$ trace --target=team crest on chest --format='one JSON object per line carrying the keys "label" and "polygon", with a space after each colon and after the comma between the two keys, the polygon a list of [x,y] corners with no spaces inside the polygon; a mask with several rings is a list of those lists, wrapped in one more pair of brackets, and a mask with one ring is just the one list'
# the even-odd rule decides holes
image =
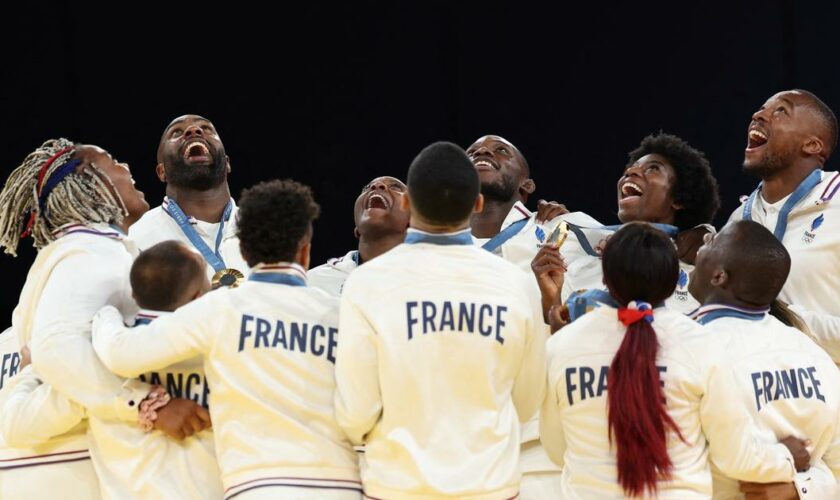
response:
{"label": "team crest on chest", "polygon": [[806,230],[803,235],[802,240],[805,244],[811,244],[816,236],[816,230],[823,224],[824,220],[824,214],[820,214],[819,216],[814,219],[811,223],[809,230]]}

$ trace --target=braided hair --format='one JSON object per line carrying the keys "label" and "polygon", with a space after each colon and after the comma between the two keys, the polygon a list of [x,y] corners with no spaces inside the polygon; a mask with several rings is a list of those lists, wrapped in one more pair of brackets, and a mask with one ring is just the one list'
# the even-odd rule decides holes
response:
{"label": "braided hair", "polygon": [[128,213],[124,203],[109,177],[92,163],[84,165],[77,157],[76,144],[66,139],[49,139],[27,156],[24,160],[9,176],[0,194],[0,245],[6,253],[15,256],[19,241],[31,234],[36,248],[40,249],[56,239],[55,230],[69,224],[114,223],[119,224]]}

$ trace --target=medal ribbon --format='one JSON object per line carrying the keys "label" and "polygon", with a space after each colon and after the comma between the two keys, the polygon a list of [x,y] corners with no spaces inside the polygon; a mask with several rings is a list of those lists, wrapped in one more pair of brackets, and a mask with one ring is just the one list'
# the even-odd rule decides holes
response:
{"label": "medal ribbon", "polygon": [[[775,237],[781,242],[785,234],[789,216],[793,208],[821,182],[822,169],[815,169],[809,176],[804,179],[790,196],[780,210],[775,228],[773,232]],[[752,220],[752,208],[758,194],[761,191],[763,183],[760,183],[758,187],[752,192],[745,204],[743,210],[742,219],[747,220]]]}
{"label": "medal ribbon", "polygon": [[210,248],[189,221],[189,217],[185,214],[174,199],[167,199],[168,205],[165,211],[169,214],[178,225],[184,234],[192,244],[201,254],[207,263],[213,267],[214,271],[218,272],[226,268],[224,261],[219,252],[220,245],[224,234],[224,226],[231,214],[233,206],[233,201],[229,200],[225,207],[220,224],[215,244],[215,250],[211,250]]}

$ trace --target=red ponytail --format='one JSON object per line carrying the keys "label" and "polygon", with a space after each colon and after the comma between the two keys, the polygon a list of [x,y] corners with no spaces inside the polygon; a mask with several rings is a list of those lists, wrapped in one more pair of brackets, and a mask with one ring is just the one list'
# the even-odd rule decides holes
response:
{"label": "red ponytail", "polygon": [[627,496],[640,496],[647,490],[651,493],[656,493],[658,480],[670,478],[672,463],[667,451],[667,428],[671,428],[682,438],[679,428],[666,412],[665,399],[656,362],[659,346],[655,331],[650,323],[653,319],[650,308],[643,314],[628,314],[627,311],[637,311],[631,305],[631,309],[620,309],[619,316],[628,326],[622,342],[613,360],[608,373],[608,418],[610,442],[615,442],[619,483]]}

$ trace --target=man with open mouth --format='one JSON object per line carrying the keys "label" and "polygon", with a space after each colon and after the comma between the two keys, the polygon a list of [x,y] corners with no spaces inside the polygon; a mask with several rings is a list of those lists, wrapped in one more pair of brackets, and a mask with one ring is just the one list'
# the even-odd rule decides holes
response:
{"label": "man with open mouth", "polygon": [[227,178],[231,170],[229,158],[216,128],[209,120],[197,115],[185,115],[174,119],[165,129],[158,146],[156,172],[160,180],[166,184],[166,195],[162,204],[148,212],[130,228],[129,235],[142,250],[162,241],[174,239],[195,247],[202,255],[207,263],[208,276],[212,277],[214,286],[233,286],[247,274],[248,267],[240,253],[236,229],[237,207],[230,194]]}
{"label": "man with open mouth", "polygon": [[836,362],[840,362],[840,304],[837,299],[840,288],[840,198],[835,196],[840,186],[840,173],[823,171],[823,167],[837,145],[838,123],[833,111],[815,95],[805,90],[788,90],[773,95],[753,114],[748,128],[743,170],[762,179],[759,186],[731,215],[730,222],[743,219],[756,221],[774,233],[791,255],[791,270],[779,297],[806,321],[816,342],[829,352]]}
{"label": "man with open mouth", "polygon": [[[522,152],[509,141],[497,135],[485,135],[474,142],[466,151],[478,173],[485,202],[484,210],[471,217],[471,228],[475,243],[500,256],[529,273],[531,261],[548,234],[563,220],[585,226],[601,226],[596,220],[581,212],[569,213],[565,206],[555,202],[539,201],[537,212],[531,212],[526,206],[529,196],[535,192],[536,185],[530,174],[530,168]],[[563,251],[571,254],[566,256],[574,258],[573,251],[567,247]]]}
{"label": "man with open mouth", "polygon": [[349,252],[342,257],[332,258],[328,262],[310,270],[307,274],[310,286],[316,287],[336,296],[340,295],[347,277],[360,265],[390,250],[404,241],[409,222],[409,213],[401,208],[400,200],[406,191],[406,185],[396,177],[382,176],[374,179],[363,188],[354,205],[354,219],[355,223],[354,234],[359,241],[358,248]]}

